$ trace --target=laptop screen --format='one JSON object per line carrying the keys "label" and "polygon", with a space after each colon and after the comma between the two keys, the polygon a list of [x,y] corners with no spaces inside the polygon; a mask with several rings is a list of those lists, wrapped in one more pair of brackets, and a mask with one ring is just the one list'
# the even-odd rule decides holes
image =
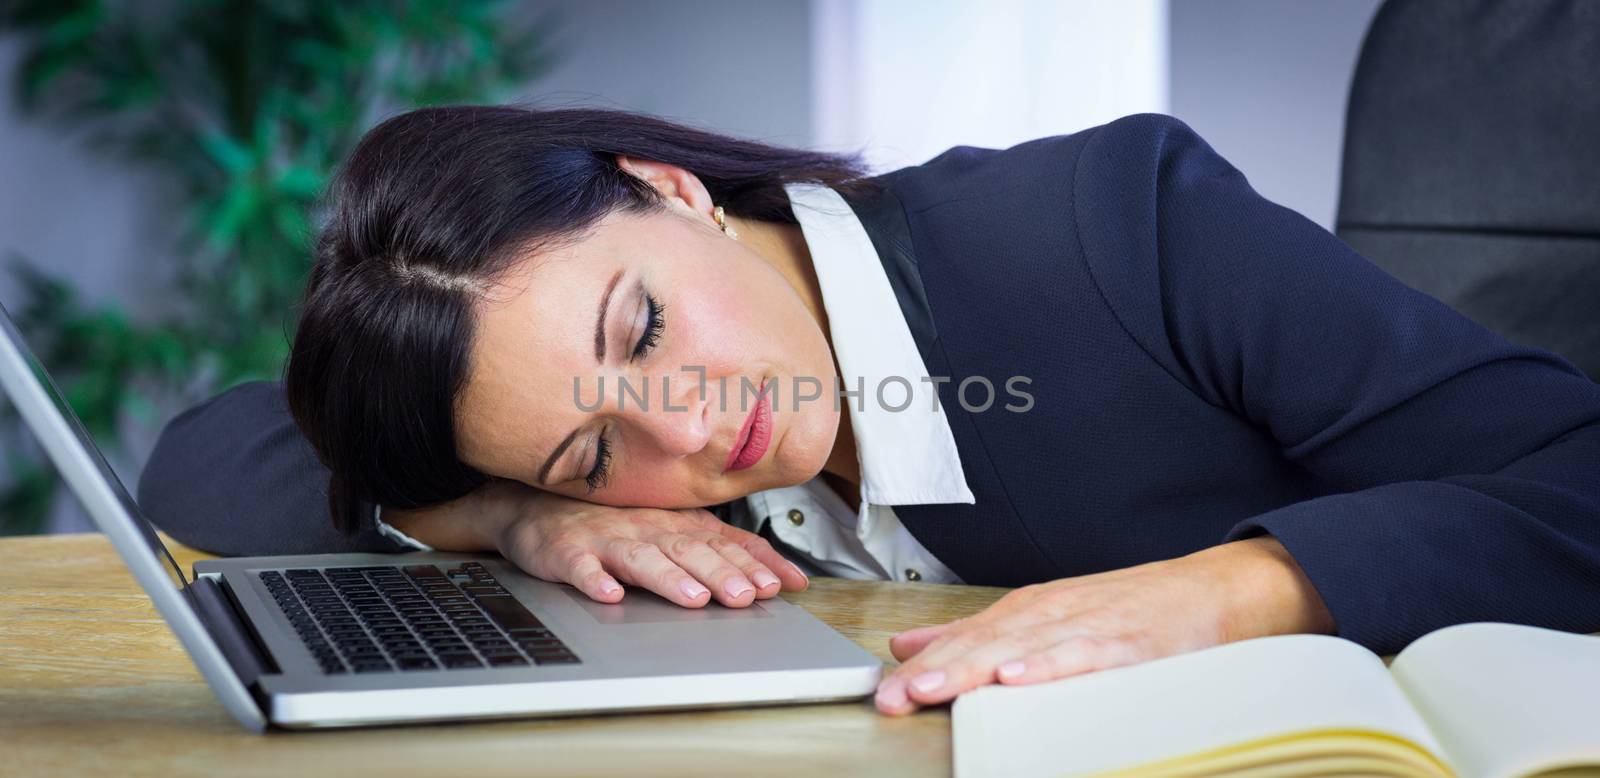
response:
{"label": "laptop screen", "polygon": [[0,305],[0,384],[59,472],[166,621],[224,707],[243,725],[256,731],[266,727],[266,719],[204,625],[192,589],[179,566],[110,466],[43,366],[26,345],[5,308]]}
{"label": "laptop screen", "polygon": [[[181,568],[161,541],[133,498],[112,469],[48,373],[26,345],[7,311],[0,305],[0,338],[4,343],[7,359],[0,363],[0,378],[10,399],[80,499],[84,501],[84,492],[74,480],[72,469],[85,461],[98,472],[99,480],[112,490],[127,524],[132,526],[152,554],[165,559],[175,577],[174,584],[181,587],[188,583]],[[92,506],[86,505],[96,523],[105,532],[105,521],[114,517],[95,515]],[[48,408],[36,407],[41,398],[49,404]],[[63,432],[70,434],[75,441],[62,440]]]}

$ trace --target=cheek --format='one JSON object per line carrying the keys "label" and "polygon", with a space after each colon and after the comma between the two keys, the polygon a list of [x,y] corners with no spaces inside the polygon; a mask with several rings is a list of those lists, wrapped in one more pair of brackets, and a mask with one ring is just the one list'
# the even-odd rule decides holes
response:
{"label": "cheek", "polygon": [[735,373],[766,362],[779,342],[769,320],[760,313],[758,301],[731,283],[704,284],[679,300],[677,321],[669,321],[669,329],[678,324],[679,333],[673,355],[684,365],[704,366],[711,374]]}
{"label": "cheek", "polygon": [[776,372],[783,375],[814,374],[825,379],[832,375],[831,356],[814,319],[782,277],[768,267],[746,267],[740,272],[710,273],[683,285],[677,299],[680,315],[667,326],[681,325],[673,357],[682,364],[703,365],[710,375]]}
{"label": "cheek", "polygon": [[636,486],[607,495],[603,502],[619,506],[647,506],[668,509],[695,507],[701,507],[702,500],[686,489],[670,487],[665,478],[645,476]]}
{"label": "cheek", "polygon": [[673,475],[673,471],[662,464],[655,465],[625,466],[617,469],[617,475],[612,484],[589,494],[582,480],[550,486],[549,491],[576,499],[599,504],[620,507],[645,507],[666,509],[700,507],[706,500],[692,490],[684,475]]}

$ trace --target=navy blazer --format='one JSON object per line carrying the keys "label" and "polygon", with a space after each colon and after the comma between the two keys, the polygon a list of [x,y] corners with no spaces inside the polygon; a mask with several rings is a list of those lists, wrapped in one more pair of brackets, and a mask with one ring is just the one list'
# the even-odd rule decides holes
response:
{"label": "navy blazer", "polygon": [[[1600,386],[1553,353],[1513,344],[1386,274],[1314,223],[1257,195],[1242,176],[1181,121],[1143,113],[1077,133],[1034,140],[1003,150],[958,146],[926,163],[881,175],[882,193],[848,198],[872,238],[931,375],[952,377],[938,386],[976,504],[896,506],[896,514],[919,541],[970,584],[1020,585],[1170,558],[1230,540],[1268,533],[1283,543],[1324,599],[1341,635],[1386,653],[1437,627],[1473,620],[1509,621],[1577,631],[1600,630]],[[399,548],[367,527],[352,540],[333,533],[322,494],[327,478],[288,418],[279,385],[242,386],[176,418],[164,432],[140,484],[140,502],[154,521],[187,544],[230,553]],[[987,412],[968,411],[955,394],[968,376],[985,376],[996,388],[1021,375],[1035,403],[1027,413],[1007,412],[1003,389]],[[985,394],[971,384],[967,404],[981,405]]]}

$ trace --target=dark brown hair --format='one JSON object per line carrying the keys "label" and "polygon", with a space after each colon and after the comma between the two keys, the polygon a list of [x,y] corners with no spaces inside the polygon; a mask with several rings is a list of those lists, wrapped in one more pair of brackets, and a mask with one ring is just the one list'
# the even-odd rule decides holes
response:
{"label": "dark brown hair", "polygon": [[292,417],[331,472],[328,496],[333,523],[348,534],[358,528],[363,502],[406,509],[433,506],[467,494],[488,479],[458,459],[452,408],[467,375],[477,293],[524,252],[582,238],[586,230],[612,211],[645,211],[662,207],[656,189],[616,165],[615,154],[669,163],[694,173],[725,212],[747,219],[796,224],[783,184],[813,181],[844,191],[874,188],[856,156],[784,148],[700,130],[656,117],[624,111],[582,108],[542,110],[503,106],[451,106],[420,109],[386,120],[365,134],[334,180],[284,380]]}

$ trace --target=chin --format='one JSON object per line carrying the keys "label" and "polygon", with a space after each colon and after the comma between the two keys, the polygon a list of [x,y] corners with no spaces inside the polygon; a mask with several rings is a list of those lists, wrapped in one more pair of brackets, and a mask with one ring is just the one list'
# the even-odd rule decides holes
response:
{"label": "chin", "polygon": [[774,444],[772,463],[772,485],[766,488],[797,485],[810,480],[821,473],[833,448],[834,440],[838,432],[837,413],[829,412],[814,416],[831,416],[833,423],[828,424],[826,418],[799,417]]}

